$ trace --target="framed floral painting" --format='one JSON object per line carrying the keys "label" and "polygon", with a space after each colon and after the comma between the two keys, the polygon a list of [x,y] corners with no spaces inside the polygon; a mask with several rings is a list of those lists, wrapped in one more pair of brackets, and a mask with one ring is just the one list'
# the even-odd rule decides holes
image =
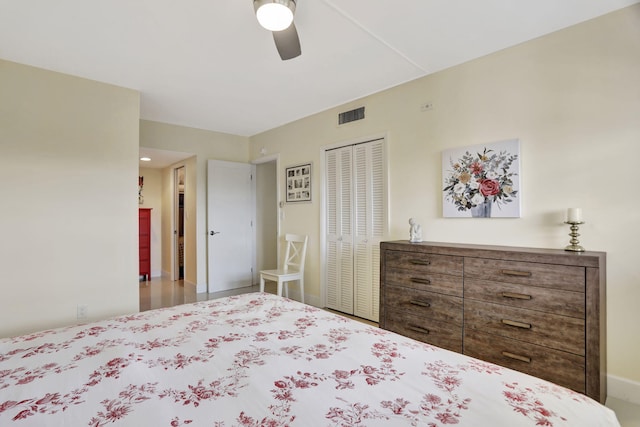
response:
{"label": "framed floral painting", "polygon": [[520,144],[518,139],[504,141],[447,150],[442,155],[443,191],[443,217],[507,218],[520,217],[521,198],[520,185]]}

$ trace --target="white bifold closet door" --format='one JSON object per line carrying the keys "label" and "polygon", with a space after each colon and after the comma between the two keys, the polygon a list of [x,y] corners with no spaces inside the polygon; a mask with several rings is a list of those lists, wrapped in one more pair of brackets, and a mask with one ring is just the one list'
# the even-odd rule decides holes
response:
{"label": "white bifold closet door", "polygon": [[379,244],[386,234],[387,230],[386,180],[384,152],[384,139],[377,140],[326,151],[325,173],[326,179],[326,261],[327,307],[336,310],[378,322],[380,257]]}

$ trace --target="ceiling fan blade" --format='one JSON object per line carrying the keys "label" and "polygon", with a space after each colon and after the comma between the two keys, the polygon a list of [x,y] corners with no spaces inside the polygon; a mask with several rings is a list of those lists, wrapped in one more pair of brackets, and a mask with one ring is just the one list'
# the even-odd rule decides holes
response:
{"label": "ceiling fan blade", "polygon": [[292,23],[287,29],[280,31],[276,31],[272,32],[277,49],[282,60],[286,60],[294,58],[301,54],[301,48],[299,38],[294,23]]}

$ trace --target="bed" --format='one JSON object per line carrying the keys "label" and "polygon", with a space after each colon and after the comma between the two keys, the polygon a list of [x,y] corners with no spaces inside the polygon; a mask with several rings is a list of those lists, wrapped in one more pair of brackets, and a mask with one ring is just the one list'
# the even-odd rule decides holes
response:
{"label": "bed", "polygon": [[613,412],[588,397],[531,376],[454,353],[291,300],[266,293],[253,293],[117,317],[113,319],[0,340],[0,426],[205,426],[220,427],[245,426],[443,426],[453,424],[460,426],[620,426]]}

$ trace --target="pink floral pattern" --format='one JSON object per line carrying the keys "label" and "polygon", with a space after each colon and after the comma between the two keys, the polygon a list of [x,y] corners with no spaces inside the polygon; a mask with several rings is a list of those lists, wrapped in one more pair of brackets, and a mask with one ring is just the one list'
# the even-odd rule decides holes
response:
{"label": "pink floral pattern", "polygon": [[230,427],[323,426],[347,427],[382,426],[541,426],[619,426],[612,412],[589,398],[535,378],[422,343],[283,298],[258,293],[145,312],[104,321],[0,340],[0,426],[86,425],[95,427],[118,426],[197,426]]}
{"label": "pink floral pattern", "polygon": [[532,386],[528,386],[520,385],[518,382],[504,383],[505,388],[503,392],[505,399],[514,411],[535,422],[535,426],[541,426],[552,427],[556,425],[563,425],[567,422],[567,418],[561,414],[551,410],[545,406],[545,401],[537,396],[543,395],[555,396],[558,399],[569,399],[581,402],[585,404],[591,404],[595,403],[583,395],[574,393],[566,389],[550,383],[539,383]]}

